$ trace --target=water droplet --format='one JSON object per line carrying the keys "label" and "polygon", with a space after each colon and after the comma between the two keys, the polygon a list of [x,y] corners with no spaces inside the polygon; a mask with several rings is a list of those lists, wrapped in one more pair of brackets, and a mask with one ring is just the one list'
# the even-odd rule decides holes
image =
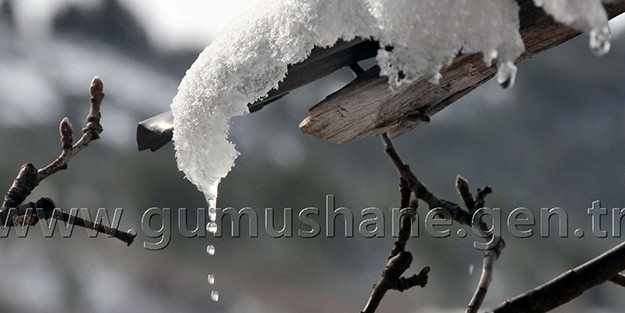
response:
{"label": "water droplet", "polygon": [[515,65],[511,62],[503,62],[505,63],[500,63],[498,67],[498,71],[496,77],[497,81],[500,85],[502,87],[506,89],[511,87],[514,85],[517,69]]}
{"label": "water droplet", "polygon": [[213,285],[215,282],[215,276],[212,274],[208,274],[207,279],[209,284]]}
{"label": "water droplet", "polygon": [[474,264],[470,264],[469,269],[469,275],[472,275],[474,271]]}
{"label": "water droplet", "polygon": [[214,290],[212,291],[211,292],[211,300],[216,302],[219,301],[219,292]]}
{"label": "water droplet", "polygon": [[215,222],[216,220],[217,215],[217,211],[215,207],[210,207],[209,210],[209,218],[211,222]]}
{"label": "water droplet", "polygon": [[216,223],[215,222],[211,222],[207,224],[206,228],[209,233],[216,234],[218,230],[218,227]]}
{"label": "water droplet", "polygon": [[598,56],[602,56],[608,53],[610,49],[611,44],[610,43],[610,30],[607,25],[603,27],[593,28],[590,33],[590,41],[589,46],[593,53]]}
{"label": "water droplet", "polygon": [[208,245],[206,250],[209,255],[214,255],[215,253],[215,246],[211,245]]}

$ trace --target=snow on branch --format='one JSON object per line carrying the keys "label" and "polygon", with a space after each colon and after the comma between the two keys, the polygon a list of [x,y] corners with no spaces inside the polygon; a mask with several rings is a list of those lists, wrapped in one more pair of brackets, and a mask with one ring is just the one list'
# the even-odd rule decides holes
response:
{"label": "snow on branch", "polygon": [[[231,117],[249,113],[247,105],[263,98],[284,79],[289,65],[296,64],[306,59],[314,47],[328,47],[340,40],[349,41],[357,37],[376,39],[380,45],[377,53],[378,71],[373,77],[383,74],[385,82],[401,88],[422,80],[436,83],[445,78],[440,72],[460,55],[480,54],[479,60],[488,68],[495,59],[499,68],[497,79],[506,88],[513,84],[516,71],[514,63],[525,49],[520,32],[519,4],[529,0],[495,0],[473,1],[442,0],[432,1],[394,0],[263,0],[249,10],[203,51],[181,82],[178,93],[172,103],[175,130],[173,134],[178,165],[188,179],[204,193],[211,207],[215,206],[218,182],[230,171],[238,154],[232,143],[227,140]],[[588,5],[580,5],[574,0],[534,0],[559,21],[582,30],[592,30],[591,46],[595,52],[602,53],[609,49],[609,33],[607,33],[607,16],[600,0],[588,0]],[[480,82],[472,81],[470,90],[495,73],[487,72]],[[461,91],[457,96],[447,97],[452,101],[462,95]],[[433,114],[435,109],[424,113]]]}

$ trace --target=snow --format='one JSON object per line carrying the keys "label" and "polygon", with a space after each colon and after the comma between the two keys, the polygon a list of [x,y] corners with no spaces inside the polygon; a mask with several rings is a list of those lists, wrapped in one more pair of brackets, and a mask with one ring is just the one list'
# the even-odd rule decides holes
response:
{"label": "snow", "polygon": [[[601,0],[534,0],[535,4],[540,7],[557,21],[570,26],[581,31],[590,31],[590,46],[593,52],[598,55],[602,55],[608,52],[610,47],[609,39],[610,34],[607,15],[603,7]],[[603,1],[607,3],[612,1]]]}
{"label": "snow", "polygon": [[[493,58],[498,56],[500,63],[512,62],[525,50],[519,33],[518,8],[515,0],[488,0],[480,1],[468,0],[462,1],[454,0],[421,1],[405,0],[370,0],[371,11],[378,24],[375,36],[385,45],[394,46],[392,52],[381,50],[378,55],[378,62],[383,70],[383,74],[389,77],[390,82],[394,84],[409,83],[424,76],[436,83],[440,77],[439,72],[442,67],[451,63],[460,50],[467,53],[482,52],[486,63],[490,64]],[[403,75],[407,76],[400,80]]]}
{"label": "snow", "polygon": [[[232,24],[209,46],[203,51],[182,80],[171,107],[174,115],[174,140],[178,165],[188,179],[204,193],[211,208],[215,208],[218,184],[231,169],[238,154],[233,143],[227,140],[231,118],[248,113],[247,104],[263,97],[285,77],[288,65],[304,61],[314,46],[330,46],[340,38],[348,41],[356,37],[378,39],[381,44],[377,59],[383,74],[387,76],[391,85],[398,86],[423,77],[437,83],[440,69],[450,63],[459,52],[469,53],[482,52],[486,65],[497,59],[498,70],[497,79],[504,88],[513,85],[516,71],[514,60],[525,50],[519,33],[518,6],[515,0],[438,0],[434,1],[394,0],[261,0]],[[607,18],[599,0],[534,0],[557,20],[582,30],[594,31],[594,50],[605,50]]]}

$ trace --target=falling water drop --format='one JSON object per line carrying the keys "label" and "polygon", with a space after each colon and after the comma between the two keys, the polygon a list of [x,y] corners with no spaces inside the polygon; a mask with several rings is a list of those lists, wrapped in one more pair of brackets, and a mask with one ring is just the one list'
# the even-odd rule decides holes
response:
{"label": "falling water drop", "polygon": [[219,301],[219,292],[214,290],[212,291],[211,292],[211,300],[217,302],[215,301]]}
{"label": "falling water drop", "polygon": [[514,85],[517,69],[515,65],[511,62],[503,62],[505,63],[500,63],[498,67],[498,71],[496,77],[497,81],[500,85],[502,87],[506,89],[511,87]]}
{"label": "falling water drop", "polygon": [[610,30],[607,25],[602,27],[593,28],[590,33],[590,40],[589,44],[590,48],[594,54],[598,56],[602,56],[608,53],[610,49],[611,44],[610,43]]}
{"label": "falling water drop", "polygon": [[211,222],[215,222],[216,221],[217,213],[216,207],[212,206],[210,206],[209,209],[209,219]]}
{"label": "falling water drop", "polygon": [[216,223],[214,222],[209,222],[206,227],[207,231],[213,235],[217,233],[218,229],[218,227]]}
{"label": "falling water drop", "polygon": [[470,264],[469,267],[469,275],[472,275],[474,271],[474,264]]}
{"label": "falling water drop", "polygon": [[[216,197],[207,198],[209,209],[209,218],[210,222],[206,224],[206,229],[209,233],[216,234],[218,229],[218,225],[216,223],[217,216],[216,201]],[[211,290],[211,300],[216,302],[219,301],[219,292],[215,290]],[[208,255],[213,256],[215,253],[215,245],[208,245],[206,249]],[[215,277],[214,274],[207,274],[207,281],[210,285],[214,285],[215,281]],[[212,193],[216,196],[216,190]],[[216,184],[214,187],[216,188]]]}
{"label": "falling water drop", "polygon": [[212,256],[213,255],[215,254],[215,246],[212,245],[208,245],[206,249],[207,253]]}

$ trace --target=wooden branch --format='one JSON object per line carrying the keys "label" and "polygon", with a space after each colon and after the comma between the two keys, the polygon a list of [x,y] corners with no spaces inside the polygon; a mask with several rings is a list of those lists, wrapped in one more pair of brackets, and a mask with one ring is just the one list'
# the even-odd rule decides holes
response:
{"label": "wooden branch", "polygon": [[[464,313],[477,313],[479,310],[487,294],[493,275],[494,265],[506,244],[499,238],[495,240],[499,243],[495,247],[484,252],[483,262],[481,275],[475,291]],[[460,197],[463,200],[468,211],[473,217],[475,222],[476,216],[484,205],[486,195],[491,193],[490,186],[483,189],[478,189],[477,197],[474,199],[470,191],[469,185],[467,180],[461,176],[457,176],[456,183],[456,187]],[[487,242],[493,241],[493,234],[487,234],[485,230],[487,227],[481,219],[481,216],[478,216],[479,226],[478,230],[482,238],[486,238]]]}
{"label": "wooden branch", "polygon": [[514,298],[506,301],[499,305],[492,311],[493,313],[526,312],[546,312],[564,304],[574,299],[587,290],[593,287],[608,281],[621,280],[621,278],[614,278],[617,274],[625,269],[625,243],[622,243],[612,249],[574,269],[568,271],[555,278],[549,282]]}
{"label": "wooden branch", "polygon": [[482,271],[479,282],[474,294],[469,303],[464,313],[477,313],[479,310],[485,298],[492,279],[493,274],[494,264],[498,257],[498,254],[493,250],[489,250],[484,253]]}
{"label": "wooden branch", "polygon": [[410,252],[405,251],[405,247],[410,236],[412,225],[416,219],[416,212],[418,205],[417,201],[410,201],[411,191],[409,184],[405,179],[400,178],[400,204],[402,208],[400,218],[400,226],[399,237],[395,242],[388,258],[388,262],[385,269],[382,274],[380,282],[375,285],[362,313],[374,313],[388,290],[397,290],[401,292],[416,286],[424,287],[427,283],[430,270],[430,266],[423,267],[419,273],[407,278],[402,277],[403,273],[409,268],[412,262],[413,258]]}
{"label": "wooden branch", "polygon": [[[397,135],[412,129],[421,123],[421,119],[410,117],[422,114],[432,116],[490,79],[496,72],[495,67],[486,67],[480,54],[472,54],[458,56],[454,63],[441,71],[442,77],[439,84],[435,85],[425,80],[420,80],[410,85],[392,90],[388,87],[387,78],[379,76],[380,70],[377,66],[365,72],[349,84],[311,108],[308,116],[300,125],[300,129],[305,133],[323,139],[339,143],[343,143],[353,139],[379,135],[386,132]],[[532,0],[517,0],[520,7],[520,30],[526,49],[516,62],[525,60],[544,50],[554,47],[567,41],[580,34],[578,31],[557,23],[540,9],[535,7]],[[625,0],[604,5],[610,18],[625,12]]]}
{"label": "wooden branch", "polygon": [[[385,151],[398,171],[400,178],[401,211],[399,236],[395,243],[389,256],[389,260],[379,283],[375,285],[363,312],[368,313],[375,312],[382,299],[388,290],[397,290],[401,291],[414,286],[426,286],[430,266],[425,266],[419,274],[405,280],[401,276],[410,265],[412,261],[412,255],[404,249],[410,236],[411,228],[415,220],[418,206],[418,200],[424,201],[432,209],[442,208],[449,212],[452,219],[463,225],[473,227],[477,220],[477,229],[480,233],[481,237],[496,244],[484,252],[483,271],[477,289],[467,308],[467,312],[477,312],[482,304],[492,280],[492,273],[494,264],[505,245],[504,241],[499,237],[495,237],[487,232],[487,225],[482,221],[481,216],[477,215],[484,204],[485,198],[492,190],[488,187],[478,190],[477,198],[473,199],[467,180],[458,175],[456,182],[457,189],[460,197],[465,203],[467,210],[462,210],[458,204],[439,199],[427,189],[423,183],[416,177],[408,165],[403,162],[387,133],[381,135]],[[410,201],[411,194],[416,198]]]}
{"label": "wooden branch", "polygon": [[43,180],[61,170],[67,169],[68,162],[94,140],[98,139],[103,129],[100,123],[101,114],[100,109],[101,103],[104,97],[103,88],[103,82],[96,76],[91,83],[89,92],[90,96],[90,111],[81,137],[74,145],[73,140],[73,127],[66,117],[60,122],[59,129],[61,140],[61,153],[56,159],[44,168],[37,170],[33,164],[29,163],[23,165],[12,185],[6,194],[0,212],[0,222],[5,227],[34,225],[41,219],[48,219],[53,217],[78,226],[88,228],[111,235],[130,245],[136,237],[136,233],[122,232],[104,225],[94,223],[66,213],[57,213],[54,202],[47,198],[41,198],[36,202],[32,202],[22,205],[25,200],[39,184]]}
{"label": "wooden branch", "polygon": [[451,216],[452,219],[463,225],[471,226],[472,216],[468,211],[461,209],[459,205],[451,202],[439,199],[433,194],[428,189],[415,175],[411,170],[409,166],[402,161],[390,138],[387,134],[382,134],[381,138],[383,141],[386,153],[392,161],[396,168],[401,178],[406,180],[415,197],[423,201],[428,205],[430,209],[443,208],[447,210]]}
{"label": "wooden branch", "polygon": [[83,134],[80,139],[76,143],[72,145],[73,139],[73,128],[67,117],[62,120],[59,127],[62,145],[62,152],[57,159],[47,166],[38,171],[38,180],[40,181],[59,171],[67,168],[67,164],[75,155],[88,146],[91,141],[98,139],[103,129],[100,123],[101,116],[100,109],[101,103],[104,97],[102,81],[97,77],[93,79],[90,88],[90,111],[87,117],[87,121],[83,130]]}
{"label": "wooden branch", "polygon": [[74,215],[67,213],[56,207],[55,203],[50,198],[41,198],[35,202],[31,202],[19,205],[17,208],[13,208],[6,211],[7,216],[5,217],[4,227],[23,227],[36,225],[41,219],[46,220],[53,218],[60,220],[66,223],[71,224],[88,229],[91,229],[118,239],[129,245],[133,243],[136,233],[119,231],[108,226],[94,223]]}

